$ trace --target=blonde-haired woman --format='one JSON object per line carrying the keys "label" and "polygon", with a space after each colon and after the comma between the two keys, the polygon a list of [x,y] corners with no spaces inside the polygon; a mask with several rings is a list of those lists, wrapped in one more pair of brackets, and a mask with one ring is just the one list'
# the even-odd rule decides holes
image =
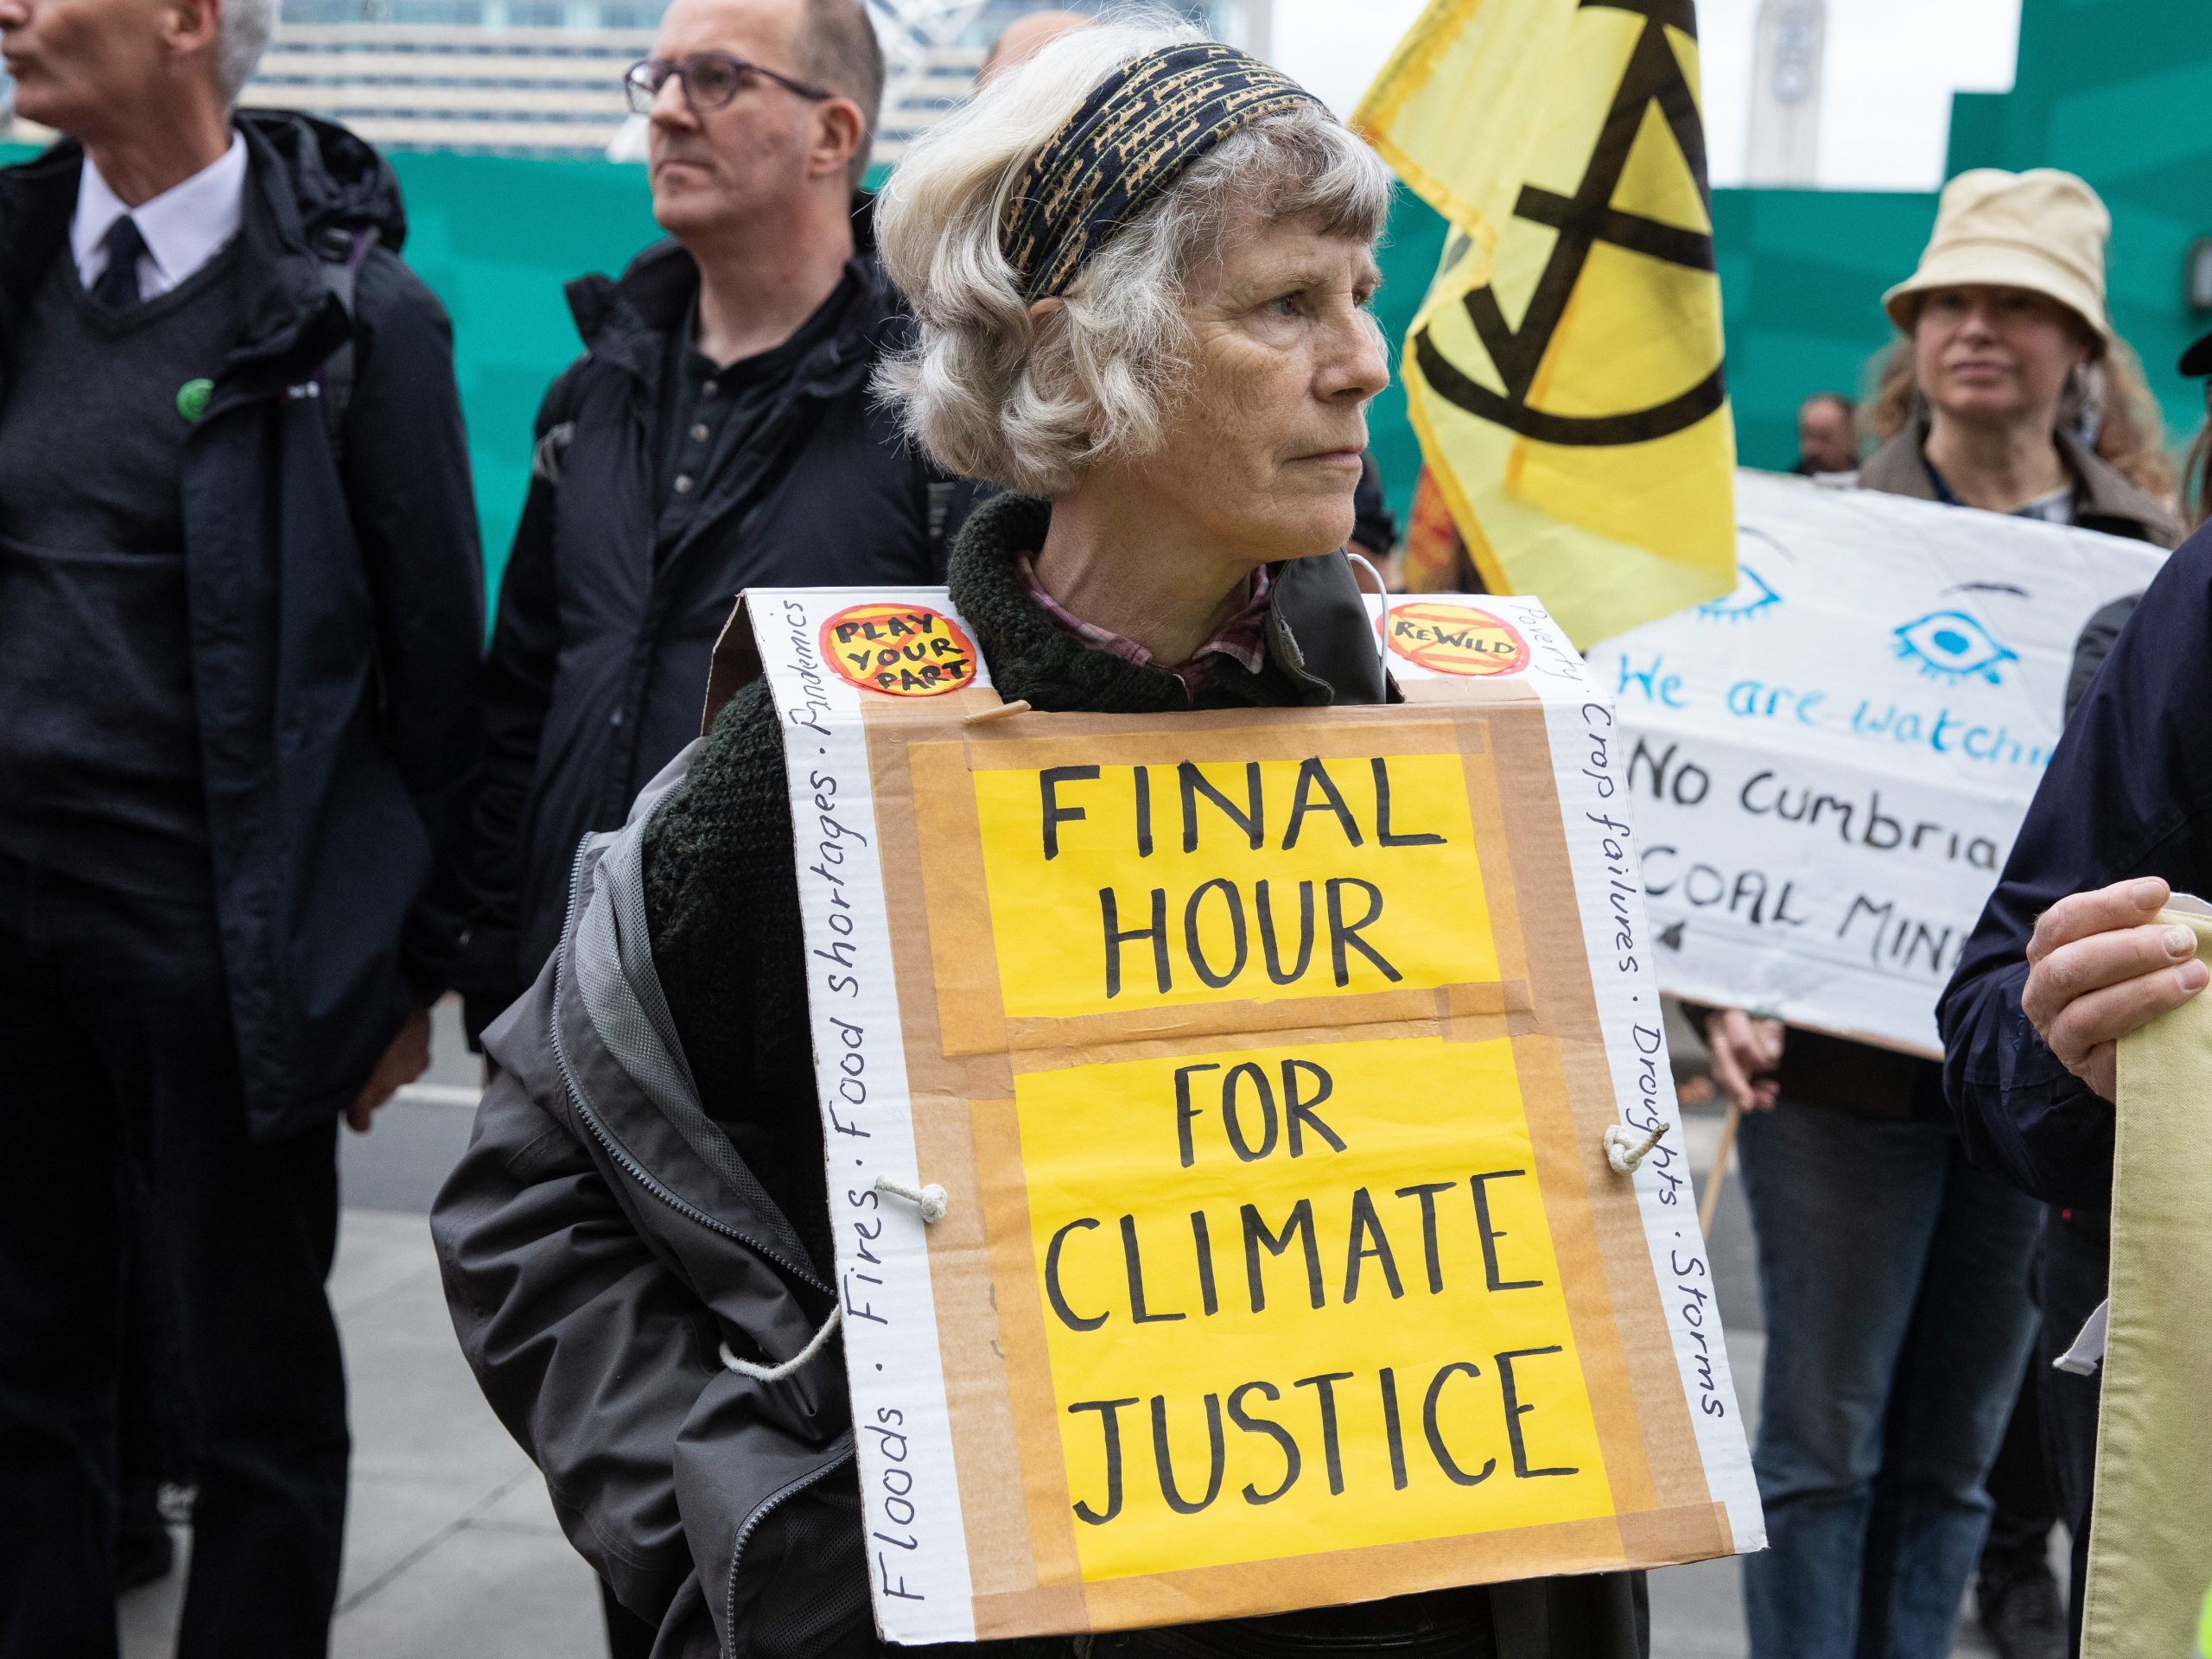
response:
{"label": "blonde-haired woman", "polygon": [[[2138,491],[2162,504],[2175,497],[2177,472],[2165,445],[2162,413],[2136,353],[2116,334],[2105,343],[2102,356],[2086,359],[2068,372],[2056,407],[2053,433],[2071,438],[2075,447],[2114,472]],[[1879,359],[1874,392],[1861,414],[1861,427],[1879,448],[1911,428],[1920,431],[1932,424],[1936,415],[1921,385],[1921,368],[1915,339],[1899,339]],[[2087,526],[2139,538],[2159,522],[2138,502],[2121,496],[2099,503],[2092,491]],[[2063,453],[2055,435],[2052,448]]]}
{"label": "blonde-haired woman", "polygon": [[2105,306],[2104,269],[2110,216],[2093,190],[2075,175],[2047,168],[2018,175],[1982,168],[1960,175],[1945,188],[1935,235],[1915,275],[1885,295],[1885,308],[1903,335],[1885,363],[1866,421],[1880,446],[1859,471],[1860,487],[2069,524],[2174,547],[2181,529],[2170,505],[2176,474],[2164,450],[2159,416],[2134,353],[2113,331]]}
{"label": "blonde-haired woman", "polygon": [[[1745,1563],[1746,1611],[1754,1659],[1936,1659],[1945,1653],[1991,1515],[1985,1482],[2010,1418],[2037,1322],[2028,1281],[2040,1208],[1996,1172],[1968,1158],[1950,1122],[1936,1064],[1726,1010],[1707,1022],[1716,1078],[1746,1112],[1738,1147],[1758,1244],[1769,1342],[1756,1466],[1772,1548]],[[1903,337],[1873,416],[1886,439],[1859,472],[1860,487],[2176,544],[2179,530],[2164,503],[2118,470],[2125,460],[2156,483],[2154,416],[2105,314],[2104,266],[2109,218],[2091,188],[2070,174],[1979,169],[1951,181],[1917,270],[1883,300]],[[2121,612],[2092,624],[2107,644]]]}
{"label": "blonde-haired woman", "polygon": [[[1070,33],[997,79],[908,151],[879,207],[880,246],[917,320],[916,340],[884,378],[910,431],[940,464],[1009,486],[968,519],[951,551],[948,582],[1003,696],[1045,710],[1130,712],[1382,702],[1393,696],[1343,547],[1352,529],[1368,402],[1388,380],[1380,333],[1366,309],[1392,181],[1380,161],[1309,94],[1260,63],[1181,29],[1115,25]],[[558,1000],[556,967],[486,1039],[496,1070],[472,1145],[434,1215],[457,1327],[487,1394],[546,1471],[570,1532],[633,1608],[662,1618],[658,1651],[858,1655],[875,1652],[841,1350],[829,1345],[773,1395],[716,1362],[715,1343],[781,1363],[799,1354],[835,1305],[834,1268],[781,729],[762,685],[736,695],[670,793],[581,873],[593,905],[620,909],[633,1006],[666,1008],[666,1049],[649,1092]],[[1288,1616],[1097,1637],[1091,1659],[1312,1659],[1384,1650],[1397,1659],[1628,1659],[1648,1646],[1642,1575],[1612,1574],[1449,1591]],[[577,1123],[547,1035],[559,1018],[569,1065],[590,1076],[601,1136]],[[645,1183],[689,1194],[711,1229],[650,1196]],[[618,1161],[606,1139],[645,1154]]]}

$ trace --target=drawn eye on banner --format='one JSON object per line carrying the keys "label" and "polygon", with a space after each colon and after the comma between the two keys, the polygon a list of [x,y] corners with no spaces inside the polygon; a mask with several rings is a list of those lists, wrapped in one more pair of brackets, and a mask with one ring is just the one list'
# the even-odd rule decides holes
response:
{"label": "drawn eye on banner", "polygon": [[1737,563],[1738,582],[1731,593],[1696,607],[1696,615],[1708,621],[1741,622],[1759,616],[1784,601],[1782,591],[1761,572],[1761,567],[1785,583],[1784,573],[1794,563],[1794,556],[1783,543],[1753,527],[1739,527],[1739,548]]}
{"label": "drawn eye on banner", "polygon": [[2004,664],[2018,660],[2017,654],[1997,642],[1978,620],[1961,610],[1934,612],[1894,629],[1898,656],[1918,664],[1923,677],[1955,683],[1978,675],[1992,685],[2002,684]]}

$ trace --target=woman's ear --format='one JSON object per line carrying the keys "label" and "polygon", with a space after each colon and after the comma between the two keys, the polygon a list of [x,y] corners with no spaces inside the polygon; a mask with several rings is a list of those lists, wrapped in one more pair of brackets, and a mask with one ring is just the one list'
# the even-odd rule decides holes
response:
{"label": "woman's ear", "polygon": [[1048,297],[1033,302],[1028,308],[1027,314],[1031,329],[1030,345],[1032,349],[1044,344],[1059,345],[1061,336],[1068,324],[1068,310],[1063,298]]}

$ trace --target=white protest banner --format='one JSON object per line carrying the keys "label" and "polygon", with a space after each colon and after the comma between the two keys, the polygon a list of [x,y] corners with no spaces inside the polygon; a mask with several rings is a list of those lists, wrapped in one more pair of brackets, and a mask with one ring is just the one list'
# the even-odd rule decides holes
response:
{"label": "white protest banner", "polygon": [[[1613,704],[1533,601],[1482,601],[1480,650],[1438,649],[1402,705],[1127,715],[1035,713],[1001,704],[969,627],[940,589],[751,591],[721,682],[764,671],[785,732],[861,1503],[878,1628],[906,1644],[1186,1623],[1489,1581],[1659,1565],[1759,1547],[1764,1529],[1695,1218],[1662,1035]],[[1607,1155],[1622,1128],[1658,1138],[1630,1173]]]}
{"label": "white protest banner", "polygon": [[1738,480],[1739,582],[1731,595],[1600,643],[1588,656],[1592,676],[1618,705],[1625,736],[1625,795],[1643,839],[1642,869],[1662,988],[1695,1001],[1752,1008],[1799,1025],[1932,1056],[1939,1052],[1934,1005],[1992,888],[2062,728],[2065,688],[2077,636],[2100,607],[2145,588],[2164,556],[2153,547],[2068,527],[1747,472]]}

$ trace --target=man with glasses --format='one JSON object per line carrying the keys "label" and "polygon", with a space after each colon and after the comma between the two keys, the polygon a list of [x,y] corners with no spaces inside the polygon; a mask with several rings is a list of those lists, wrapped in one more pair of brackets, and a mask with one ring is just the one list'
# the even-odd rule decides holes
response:
{"label": "man with glasses", "polygon": [[[641,252],[619,281],[587,276],[568,289],[585,353],[553,383],[538,415],[530,492],[502,583],[487,671],[487,760],[476,815],[474,868],[480,899],[463,971],[474,1032],[525,991],[559,940],[570,862],[583,835],[621,823],[635,791],[696,734],[712,646],[739,591],[751,585],[935,583],[971,491],[933,471],[874,404],[868,383],[881,351],[904,324],[896,297],[874,262],[862,181],[883,84],[882,56],[861,0],[674,0],[649,58],[626,77],[632,108],[649,118],[650,177],[656,219],[671,238]],[[649,1575],[611,1558],[595,1563],[613,1581],[607,1608],[615,1652],[646,1651],[652,1631],[616,1605],[616,1596],[654,1620],[661,1611]]]}

